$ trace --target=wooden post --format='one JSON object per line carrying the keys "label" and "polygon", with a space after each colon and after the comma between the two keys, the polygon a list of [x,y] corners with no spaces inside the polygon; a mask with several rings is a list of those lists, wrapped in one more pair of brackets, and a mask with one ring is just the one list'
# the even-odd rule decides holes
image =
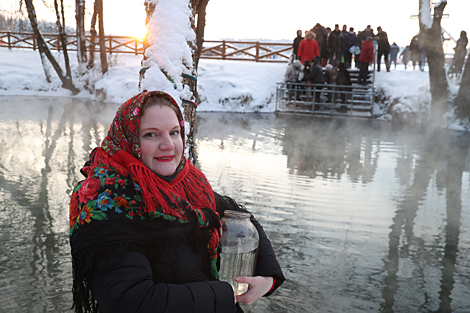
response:
{"label": "wooden post", "polygon": [[8,48],[11,49],[11,35],[9,31],[7,32],[8,44]]}
{"label": "wooden post", "polygon": [[260,45],[258,41],[256,43],[256,59],[255,57],[256,62],[259,62],[259,59]]}
{"label": "wooden post", "polygon": [[112,36],[108,36],[109,42],[109,53],[112,54]]}
{"label": "wooden post", "polygon": [[60,53],[61,47],[60,35],[57,35],[57,49]]}
{"label": "wooden post", "polygon": [[33,48],[34,52],[36,49],[36,38],[34,33],[33,35]]}
{"label": "wooden post", "polygon": [[135,55],[138,55],[138,39],[136,38],[134,39],[135,45]]}
{"label": "wooden post", "polygon": [[222,59],[225,60],[226,50],[226,44],[225,40],[223,40],[222,47]]}

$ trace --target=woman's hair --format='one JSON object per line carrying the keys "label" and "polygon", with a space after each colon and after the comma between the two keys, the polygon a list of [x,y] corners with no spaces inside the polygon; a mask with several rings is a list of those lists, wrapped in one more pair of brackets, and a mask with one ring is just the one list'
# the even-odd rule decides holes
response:
{"label": "woman's hair", "polygon": [[178,108],[169,100],[165,97],[153,96],[154,97],[150,97],[143,103],[141,113],[141,118],[145,113],[147,108],[154,106],[167,106],[171,108],[175,113],[177,117],[179,114]]}

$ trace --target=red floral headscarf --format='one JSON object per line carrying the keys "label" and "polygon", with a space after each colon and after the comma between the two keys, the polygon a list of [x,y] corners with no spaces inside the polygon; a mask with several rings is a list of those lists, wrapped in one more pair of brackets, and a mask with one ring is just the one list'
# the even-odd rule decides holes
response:
{"label": "red floral headscarf", "polygon": [[94,158],[96,166],[103,162],[107,163],[124,173],[130,173],[142,188],[142,192],[147,212],[151,212],[160,206],[164,214],[169,214],[178,218],[182,218],[182,212],[178,209],[177,198],[181,197],[186,200],[196,209],[203,207],[210,208],[215,211],[215,203],[212,190],[205,176],[197,169],[183,156],[182,161],[177,169],[178,174],[174,180],[168,182],[158,176],[140,161],[141,155],[140,149],[139,134],[140,119],[143,105],[150,97],[162,97],[169,100],[177,110],[177,117],[180,123],[182,139],[184,143],[184,120],[176,101],[169,95],[160,91],[144,92],[133,97],[121,105],[117,112],[106,137],[101,144],[101,148],[97,149]]}
{"label": "red floral headscarf", "polygon": [[139,137],[139,130],[142,107],[150,97],[160,97],[166,99],[175,106],[177,113],[177,117],[181,127],[181,136],[184,144],[184,119],[176,102],[171,96],[164,92],[160,91],[154,91],[150,92],[144,92],[133,97],[121,105],[117,112],[110,128],[107,136],[102,142],[101,147],[110,155],[111,155],[120,150],[126,151],[132,154],[135,158],[140,159],[141,157]]}

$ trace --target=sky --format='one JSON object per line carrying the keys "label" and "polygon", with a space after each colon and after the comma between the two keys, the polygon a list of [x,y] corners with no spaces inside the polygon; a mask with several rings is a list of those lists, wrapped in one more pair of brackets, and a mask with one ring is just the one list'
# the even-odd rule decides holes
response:
{"label": "sky", "polygon": [[[317,22],[333,28],[335,24],[351,26],[357,31],[362,30],[369,24],[375,29],[380,25],[388,34],[390,43],[395,42],[401,46],[407,45],[418,30],[418,20],[409,17],[418,14],[419,0],[332,0],[328,1],[296,0],[283,1],[279,0],[210,0],[207,9],[207,18],[205,36],[205,40],[236,39],[245,39],[294,40],[297,29],[306,30],[312,28]],[[142,0],[104,0],[105,18],[105,26],[106,32],[120,35],[128,35],[140,37],[145,33],[145,12]],[[470,26],[467,22],[470,9],[470,0],[449,0],[444,13],[451,15],[442,20],[442,26],[457,40],[461,30],[470,31]],[[2,0],[0,4],[0,12],[11,11],[19,6],[14,4],[20,0]],[[74,24],[74,1],[70,1],[69,8],[69,21]],[[46,15],[40,7],[42,1],[35,0],[39,18]],[[88,5],[91,9],[92,0],[88,0]]]}

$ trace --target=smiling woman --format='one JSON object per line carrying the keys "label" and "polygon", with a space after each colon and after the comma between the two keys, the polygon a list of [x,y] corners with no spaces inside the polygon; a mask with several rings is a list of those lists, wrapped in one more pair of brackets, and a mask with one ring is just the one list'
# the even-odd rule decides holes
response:
{"label": "smiling woman", "polygon": [[258,249],[257,269],[252,277],[237,277],[238,282],[248,283],[250,287],[246,293],[236,297],[230,283],[218,280],[218,269],[220,226],[225,210],[244,210],[235,203],[215,193],[203,173],[183,156],[184,119],[176,102],[169,94],[159,91],[144,92],[128,100],[118,109],[107,136],[98,148],[94,149],[82,170],[85,179],[75,184],[70,202],[70,242],[72,251],[74,283],[73,296],[75,312],[160,312],[229,313],[242,312],[235,302],[250,304],[265,295],[269,295],[283,283],[284,277],[275,256],[271,245],[259,223],[252,218],[261,239]]}
{"label": "smiling woman", "polygon": [[142,109],[141,121],[139,133],[139,137],[141,146],[142,162],[155,173],[160,175],[167,176],[172,175],[176,170],[183,156],[183,138],[180,125],[174,105],[167,100],[162,98],[150,98],[144,105]]}

